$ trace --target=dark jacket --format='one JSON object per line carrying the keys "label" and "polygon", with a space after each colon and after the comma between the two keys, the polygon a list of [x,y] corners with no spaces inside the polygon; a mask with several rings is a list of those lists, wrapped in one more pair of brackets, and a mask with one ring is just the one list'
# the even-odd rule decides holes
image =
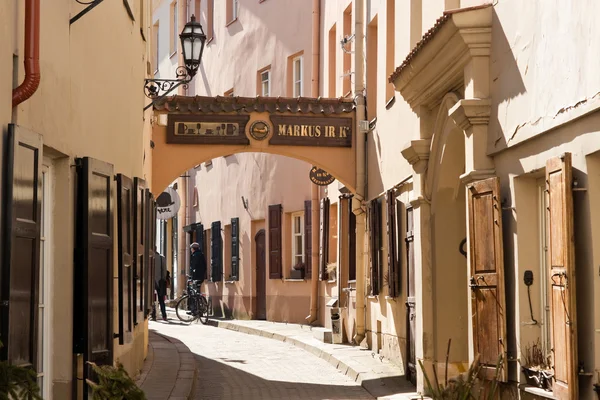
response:
{"label": "dark jacket", "polygon": [[200,250],[196,250],[191,256],[190,265],[191,275],[193,280],[206,280],[206,272],[207,268],[206,261],[204,255]]}

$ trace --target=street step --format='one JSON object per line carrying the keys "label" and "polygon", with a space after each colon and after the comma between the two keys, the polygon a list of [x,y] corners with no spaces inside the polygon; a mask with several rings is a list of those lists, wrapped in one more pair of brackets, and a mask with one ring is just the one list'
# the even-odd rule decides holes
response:
{"label": "street step", "polygon": [[332,343],[332,330],[330,329],[320,327],[316,327],[312,329],[313,335],[313,337],[320,341],[324,343]]}

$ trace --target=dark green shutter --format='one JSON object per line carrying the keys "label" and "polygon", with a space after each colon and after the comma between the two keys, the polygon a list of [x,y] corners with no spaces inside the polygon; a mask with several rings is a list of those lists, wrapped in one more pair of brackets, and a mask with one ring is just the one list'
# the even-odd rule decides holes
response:
{"label": "dark green shutter", "polygon": [[146,242],[147,236],[145,231],[147,222],[146,215],[146,204],[147,200],[146,191],[146,183],[143,179],[135,177],[134,180],[134,207],[133,211],[134,219],[134,278],[133,283],[134,303],[134,326],[143,322],[145,313],[144,302],[144,274],[146,271],[146,264],[148,261],[148,254],[146,250]]}
{"label": "dark green shutter", "polygon": [[329,198],[325,198],[321,200],[320,221],[320,280],[327,280],[328,278],[327,266],[329,259],[329,213],[330,203]]}
{"label": "dark green shutter", "polygon": [[276,205],[269,205],[268,214],[268,225],[269,239],[268,243],[269,247],[269,279],[282,279],[282,228],[281,220],[282,212],[282,207],[281,203]]}
{"label": "dark green shutter", "polygon": [[221,221],[217,221],[212,223],[211,228],[211,280],[214,282],[218,282],[222,280],[222,248],[221,225]]}
{"label": "dark green shutter", "polygon": [[133,181],[129,178],[119,173],[116,178],[117,182],[117,203],[118,265],[118,322],[119,330],[118,332],[119,344],[130,343],[133,339],[133,309],[132,305],[133,301],[132,291],[133,263]]}
{"label": "dark green shutter", "polygon": [[239,280],[239,218],[231,218],[231,268],[232,280]]}
{"label": "dark green shutter", "polygon": [[16,365],[26,365],[36,367],[37,354],[38,298],[38,284],[40,264],[41,209],[42,191],[42,136],[9,123],[7,148],[5,163],[5,214],[4,257],[2,269],[1,309],[1,323],[2,359]]}

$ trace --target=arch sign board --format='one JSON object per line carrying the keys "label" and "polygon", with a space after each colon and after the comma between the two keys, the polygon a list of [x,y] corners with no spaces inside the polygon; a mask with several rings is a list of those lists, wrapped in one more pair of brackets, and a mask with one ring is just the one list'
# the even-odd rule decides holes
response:
{"label": "arch sign board", "polygon": [[156,200],[157,208],[157,219],[163,220],[167,220],[174,217],[180,209],[181,202],[178,193],[173,188],[169,187],[158,196]]}
{"label": "arch sign board", "polygon": [[315,166],[313,166],[310,171],[309,176],[310,180],[315,184],[321,186],[327,186],[335,181],[335,177],[334,177],[326,171]]}

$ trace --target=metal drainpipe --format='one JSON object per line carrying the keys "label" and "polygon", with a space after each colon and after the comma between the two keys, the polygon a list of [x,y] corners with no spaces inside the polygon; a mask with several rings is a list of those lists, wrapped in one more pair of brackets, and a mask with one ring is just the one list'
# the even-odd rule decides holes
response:
{"label": "metal drainpipe", "polygon": [[362,205],[366,194],[366,171],[365,148],[366,132],[361,129],[360,122],[365,119],[364,78],[364,0],[355,0],[355,22],[354,26],[355,32],[355,76],[355,93],[357,134],[356,139],[356,167],[357,171],[356,184],[356,194],[352,200],[352,210],[356,216],[356,275],[357,279],[356,288],[356,334],[353,339],[356,344],[360,344],[365,337],[366,314],[365,305],[366,282],[365,273],[365,236],[366,216]]}
{"label": "metal drainpipe", "polygon": [[[316,184],[311,184],[311,222],[312,226],[311,235],[312,248],[311,255],[311,263],[312,267],[311,282],[310,315],[306,317],[307,324],[312,324],[318,320],[318,311],[319,259],[318,255],[319,243],[319,237],[316,233],[319,225],[319,188]],[[319,85],[320,47],[320,0],[313,0],[312,11],[312,26],[313,30],[312,35],[312,68],[311,95],[315,98],[319,96]]]}
{"label": "metal drainpipe", "polygon": [[25,24],[24,28],[25,32],[24,57],[25,76],[24,80],[18,87],[13,90],[12,99],[12,106],[13,108],[31,97],[36,91],[39,86],[41,77],[39,59],[40,35],[40,0],[25,0]]}

